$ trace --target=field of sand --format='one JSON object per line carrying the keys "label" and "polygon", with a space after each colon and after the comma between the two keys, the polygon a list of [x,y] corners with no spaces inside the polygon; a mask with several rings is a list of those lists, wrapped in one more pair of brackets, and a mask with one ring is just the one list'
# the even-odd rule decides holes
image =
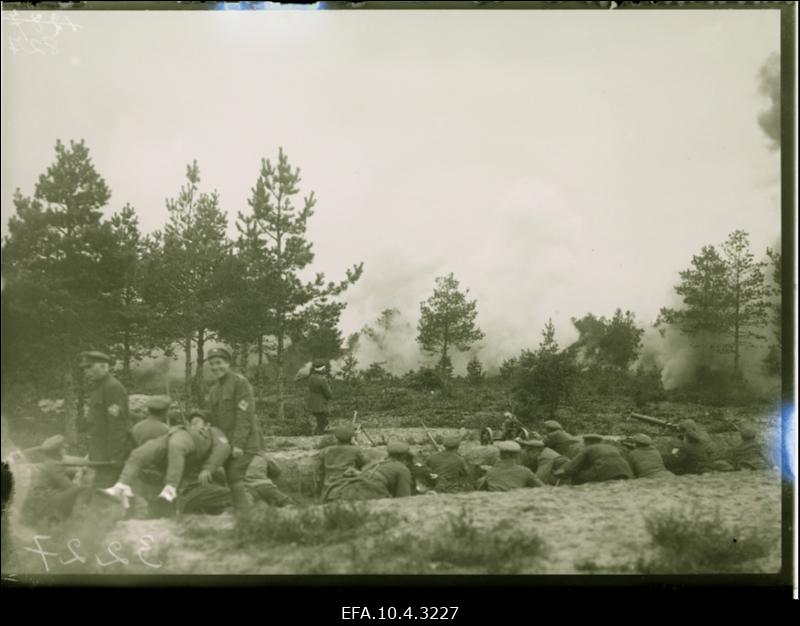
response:
{"label": "field of sand", "polygon": [[[301,541],[282,544],[242,543],[235,534],[233,516],[193,516],[178,520],[117,521],[121,511],[106,510],[103,515],[107,523],[77,544],[67,536],[52,540],[44,546],[50,557],[36,553],[32,530],[15,528],[16,563],[19,574],[44,574],[46,558],[48,573],[71,572],[130,574],[335,574],[493,573],[499,566],[489,554],[485,564],[468,559],[464,564],[438,563],[433,552],[426,554],[426,542],[451,532],[453,519],[466,519],[480,538],[511,529],[517,538],[538,535],[542,547],[526,561],[525,554],[511,555],[518,561],[514,574],[637,573],[637,562],[655,552],[644,521],[649,514],[666,511],[693,511],[692,515],[716,518],[731,534],[730,550],[735,550],[743,539],[756,536],[770,547],[767,554],[750,561],[737,571],[774,573],[780,570],[780,481],[776,473],[743,471],[680,477],[665,481],[639,480],[567,487],[548,487],[501,493],[436,494],[367,502],[362,504],[366,517],[385,518],[383,525],[366,525],[357,535],[308,545]],[[283,508],[279,513],[289,519],[298,512]],[[495,545],[503,549],[502,535]],[[81,555],[87,563],[75,560]]]}

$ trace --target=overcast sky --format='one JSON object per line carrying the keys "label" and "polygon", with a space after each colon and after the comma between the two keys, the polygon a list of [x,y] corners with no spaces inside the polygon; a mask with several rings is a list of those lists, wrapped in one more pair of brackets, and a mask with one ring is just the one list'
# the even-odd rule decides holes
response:
{"label": "overcast sky", "polygon": [[11,37],[36,37],[38,26],[3,23],[2,96],[2,228],[5,235],[15,187],[32,194],[37,177],[54,160],[54,141],[85,138],[96,166],[112,191],[109,213],[129,202],[137,209],[144,231],[160,228],[165,220],[165,198],[177,195],[188,161],[198,159],[204,190],[216,188],[231,219],[246,206],[262,157],[275,159],[280,145],[303,174],[302,193],[315,190],[319,204],[308,229],[316,251],[315,269],[339,280],[347,266],[363,260],[365,276],[348,294],[342,330],[352,333],[388,307],[397,307],[416,322],[420,301],[430,294],[436,277],[452,271],[478,301],[479,319],[492,353],[510,355],[538,343],[542,324],[552,316],[562,342],[573,339],[570,316],[611,315],[616,306],[633,310],[643,322],[653,322],[661,305],[673,304],[672,287],[703,245],[720,243],[734,228],[748,231],[759,256],[780,234],[779,158],[756,121],[768,102],[758,92],[757,72],[770,54],[779,51],[779,11],[472,11],[84,12],[67,14],[78,29],[63,28],[54,41],[57,53],[10,52]]}

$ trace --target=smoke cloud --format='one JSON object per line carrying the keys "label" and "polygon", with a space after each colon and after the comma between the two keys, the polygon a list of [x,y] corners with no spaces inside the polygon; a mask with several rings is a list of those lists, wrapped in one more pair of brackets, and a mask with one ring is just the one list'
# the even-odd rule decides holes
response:
{"label": "smoke cloud", "polygon": [[759,124],[763,131],[772,141],[772,149],[779,149],[781,140],[780,81],[780,60],[777,53],[772,53],[759,72],[759,92],[768,98],[770,103],[769,108],[760,113],[758,119]]}

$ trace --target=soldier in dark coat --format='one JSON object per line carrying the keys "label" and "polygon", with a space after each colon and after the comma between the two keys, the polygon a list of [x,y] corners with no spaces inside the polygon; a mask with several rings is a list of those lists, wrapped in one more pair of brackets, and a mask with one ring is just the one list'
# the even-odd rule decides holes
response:
{"label": "soldier in dark coat", "polygon": [[34,463],[31,484],[21,509],[21,520],[25,525],[34,526],[41,524],[61,522],[70,516],[80,497],[88,501],[91,494],[89,487],[79,484],[76,476],[80,470],[76,467],[64,467],[61,463],[64,458],[64,436],[57,435],[47,439],[40,446],[26,450],[26,454],[36,454],[39,461]]}
{"label": "soldier in dark coat", "polygon": [[680,423],[682,434],[680,443],[672,452],[671,466],[676,474],[699,474],[714,471],[714,463],[716,459],[716,452],[708,433],[693,420],[687,419]]}
{"label": "soldier in dark coat", "polygon": [[324,502],[327,498],[327,493],[330,486],[340,479],[349,468],[362,469],[368,461],[362,450],[358,446],[351,444],[356,431],[350,426],[344,425],[336,428],[334,433],[337,443],[324,449],[322,453],[323,471],[323,488],[322,497]]}
{"label": "soldier in dark coat", "polygon": [[226,348],[214,348],[208,352],[208,363],[210,370],[216,381],[209,394],[210,423],[226,434],[232,448],[231,456],[225,465],[225,472],[235,507],[238,511],[246,510],[251,502],[245,483],[245,475],[253,457],[263,449],[263,437],[260,424],[255,413],[255,401],[252,387],[245,377],[231,370],[231,354]]}
{"label": "soldier in dark coat", "polygon": [[573,459],[582,451],[583,447],[579,439],[565,431],[559,422],[552,420],[546,420],[544,424],[546,431],[544,442],[546,446],[561,455]]}
{"label": "soldier in dark coat", "polygon": [[554,473],[563,467],[569,462],[568,458],[545,446],[544,441],[534,439],[517,442],[523,447],[522,460],[522,464],[532,470],[541,481],[547,485],[553,485],[558,484],[559,480]]}
{"label": "soldier in dark coat", "polygon": [[584,435],[585,448],[562,469],[563,474],[571,479],[573,484],[580,484],[590,482],[601,482],[611,480],[634,478],[632,471],[619,449],[612,445],[605,443],[602,436],[593,434]]}
{"label": "soldier in dark coat", "polygon": [[321,359],[316,359],[313,363],[313,367],[307,382],[307,395],[306,399],[308,411],[312,414],[316,422],[316,434],[323,434],[328,426],[329,406],[329,402],[332,398],[332,393],[325,375],[327,365],[325,361]]}
{"label": "soldier in dark coat", "polygon": [[387,458],[367,465],[360,472],[354,468],[348,468],[343,475],[329,486],[327,493],[327,501],[344,500],[363,500],[405,497],[412,495],[412,488],[413,480],[409,465],[411,461],[411,454],[409,446],[403,442],[395,442],[387,444]]}
{"label": "soldier in dark coat", "polygon": [[511,441],[503,441],[496,444],[500,451],[500,457],[498,462],[488,469],[487,473],[479,480],[477,486],[479,490],[496,491],[506,491],[528,487],[539,487],[545,485],[531,470],[519,463],[521,448],[518,443]]}
{"label": "soldier in dark coat", "polygon": [[122,384],[110,373],[111,357],[106,354],[95,351],[82,353],[82,364],[86,376],[92,386],[88,401],[89,443],[89,460],[93,462],[111,462],[110,466],[98,467],[95,477],[95,487],[101,488],[113,485],[117,478],[130,448],[128,434],[130,426],[129,419],[128,393]]}
{"label": "soldier in dark coat", "polygon": [[460,435],[452,435],[443,440],[445,450],[434,453],[425,460],[426,467],[435,476],[434,483],[434,489],[438,492],[445,493],[459,491],[465,483],[468,476],[468,467],[466,461],[458,452],[461,441]]}
{"label": "soldier in dark coat", "polygon": [[731,459],[736,469],[748,469],[752,470],[769,469],[772,465],[769,455],[766,451],[761,443],[757,441],[757,434],[755,429],[749,426],[746,426],[739,429],[741,439],[741,443],[731,451]]}
{"label": "soldier in dark coat", "polygon": [[148,411],[148,417],[138,422],[132,427],[130,432],[133,440],[133,448],[139,447],[147,441],[163,435],[167,433],[169,429],[166,423],[166,419],[167,413],[171,405],[171,398],[168,396],[153,396],[147,400],[146,407]]}
{"label": "soldier in dark coat", "polygon": [[674,477],[673,473],[666,469],[661,453],[655,447],[651,438],[645,434],[639,433],[629,439],[634,446],[627,456],[627,460],[634,474],[638,478],[665,478]]}

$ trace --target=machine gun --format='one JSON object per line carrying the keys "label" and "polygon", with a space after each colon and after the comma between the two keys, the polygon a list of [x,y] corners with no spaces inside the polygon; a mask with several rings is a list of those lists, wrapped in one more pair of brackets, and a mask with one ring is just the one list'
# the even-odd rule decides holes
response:
{"label": "machine gun", "polygon": [[682,432],[683,428],[678,424],[643,414],[631,413],[631,417],[640,421],[653,425],[672,430],[676,432]]}

